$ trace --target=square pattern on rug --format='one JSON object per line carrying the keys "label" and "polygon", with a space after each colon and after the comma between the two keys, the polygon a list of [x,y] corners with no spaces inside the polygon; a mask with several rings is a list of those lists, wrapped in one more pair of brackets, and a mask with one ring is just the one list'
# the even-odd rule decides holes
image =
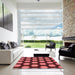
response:
{"label": "square pattern on rug", "polygon": [[53,68],[58,69],[62,69],[62,67],[51,57],[24,57],[20,58],[20,59],[16,64],[14,67],[14,68],[21,69],[30,69],[34,68],[39,69],[48,69]]}

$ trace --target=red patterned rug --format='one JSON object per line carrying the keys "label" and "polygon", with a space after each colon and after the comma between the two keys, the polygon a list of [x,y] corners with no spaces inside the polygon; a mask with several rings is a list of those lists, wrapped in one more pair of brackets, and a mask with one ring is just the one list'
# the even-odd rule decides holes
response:
{"label": "red patterned rug", "polygon": [[20,59],[16,64],[14,67],[14,68],[21,69],[30,69],[34,68],[39,69],[49,69],[53,68],[58,69],[62,69],[62,67],[51,57],[24,57],[20,58]]}

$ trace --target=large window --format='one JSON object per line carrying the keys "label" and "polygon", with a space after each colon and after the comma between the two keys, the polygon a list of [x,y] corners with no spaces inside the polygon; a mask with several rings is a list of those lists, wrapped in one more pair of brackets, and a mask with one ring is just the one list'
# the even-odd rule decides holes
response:
{"label": "large window", "polygon": [[[25,46],[25,47],[38,48],[45,48],[45,46],[48,40],[57,40],[61,40],[62,36],[62,29],[63,31],[62,22],[62,10],[19,10],[19,20],[21,27],[21,35],[22,45],[24,42]],[[59,48],[60,46],[58,42],[59,41],[56,41],[56,47]],[[60,41],[61,43],[61,47],[62,45],[62,41]]]}
{"label": "large window", "polygon": [[62,25],[62,10],[21,10],[19,11],[20,13],[20,19],[21,29],[21,33],[23,37],[22,36],[22,40],[31,40],[35,37],[36,40],[39,40],[37,39],[42,40],[46,40],[48,36],[49,37],[51,38],[52,37],[56,37],[60,36],[61,38],[62,34],[62,28],[63,30]]}

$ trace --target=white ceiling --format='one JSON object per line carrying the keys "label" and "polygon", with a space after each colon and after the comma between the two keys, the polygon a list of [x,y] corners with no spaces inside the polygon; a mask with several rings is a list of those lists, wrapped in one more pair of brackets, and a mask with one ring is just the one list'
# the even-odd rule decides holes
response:
{"label": "white ceiling", "polygon": [[29,9],[27,10],[32,9],[36,10],[37,8],[37,10],[46,9],[46,10],[53,9],[61,9],[62,8],[61,3],[18,3],[17,6],[19,9],[27,9],[25,10]]}
{"label": "white ceiling", "polygon": [[39,2],[36,0],[13,0],[16,2],[17,6],[17,8],[24,9],[61,9],[62,7],[62,1],[64,0],[40,0]]}
{"label": "white ceiling", "polygon": [[[59,3],[63,0],[40,0],[39,2],[45,2],[55,3]],[[17,2],[27,2],[25,3],[29,2],[28,3],[34,2],[38,2],[37,0],[14,0]]]}
{"label": "white ceiling", "polygon": [[[8,4],[9,6],[9,2],[13,3],[13,7],[15,5],[16,8],[21,9],[61,9],[62,7],[62,1],[64,0],[40,0],[39,2],[36,0],[7,0],[5,1],[8,3],[7,6]],[[4,1],[6,0],[4,0],[2,0]]]}

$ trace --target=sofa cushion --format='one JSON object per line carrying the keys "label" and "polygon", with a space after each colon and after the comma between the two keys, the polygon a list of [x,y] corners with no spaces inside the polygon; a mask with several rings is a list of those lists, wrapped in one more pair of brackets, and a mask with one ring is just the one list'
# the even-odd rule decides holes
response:
{"label": "sofa cushion", "polygon": [[23,47],[18,47],[16,48],[15,48],[12,50],[13,54],[13,59],[14,59],[18,56],[23,52]]}
{"label": "sofa cushion", "polygon": [[18,55],[19,49],[18,48],[14,48],[13,53],[13,59],[15,59]]}
{"label": "sofa cushion", "polygon": [[0,41],[0,48],[1,50],[1,45],[2,43]]}

